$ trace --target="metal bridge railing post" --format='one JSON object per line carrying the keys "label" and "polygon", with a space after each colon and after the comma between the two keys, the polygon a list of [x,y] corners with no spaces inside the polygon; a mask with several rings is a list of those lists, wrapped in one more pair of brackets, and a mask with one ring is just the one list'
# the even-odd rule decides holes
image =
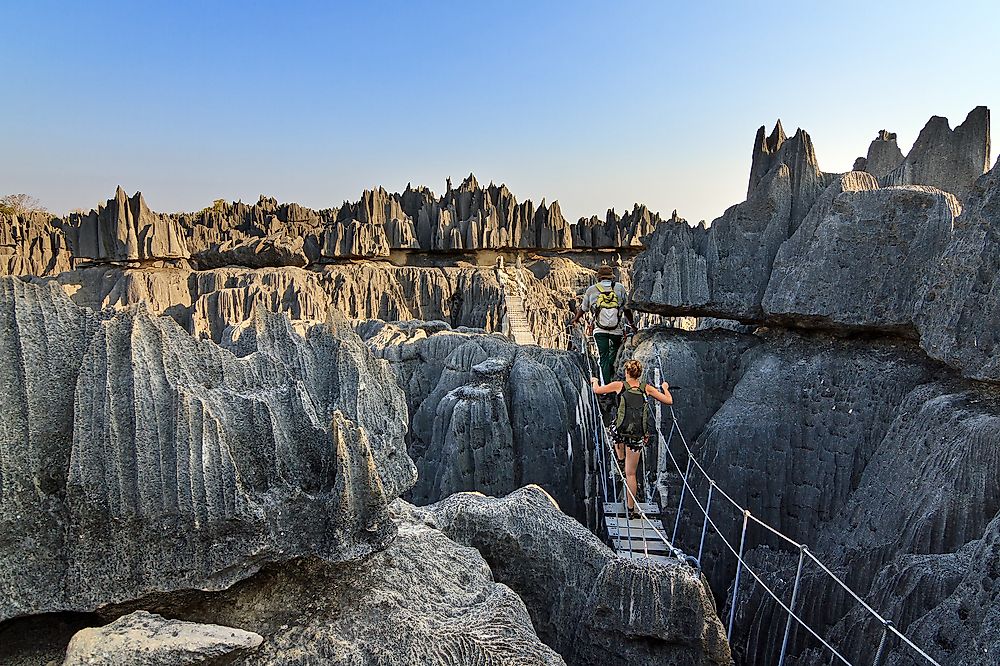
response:
{"label": "metal bridge railing post", "polygon": [[790,602],[788,608],[788,616],[786,622],[783,640],[779,657],[778,666],[783,666],[789,641],[792,631],[792,623],[793,619],[792,615],[795,611],[795,607],[798,595],[804,561],[807,549],[805,545],[800,545],[800,554]]}
{"label": "metal bridge railing post", "polygon": [[697,558],[699,568],[701,568],[701,563],[704,545],[709,519],[709,517],[715,484],[714,480],[711,479],[705,508],[705,512],[701,534]]}
{"label": "metal bridge railing post", "polygon": [[689,456],[685,472],[682,481],[681,489],[675,521],[671,538],[671,543],[676,543],[682,511],[685,493],[690,472],[692,464],[692,458]]}
{"label": "metal bridge railing post", "polygon": [[744,552],[745,540],[750,512],[748,509],[744,509],[743,522],[740,541],[739,550],[737,558],[737,567],[734,580],[733,591],[727,628],[727,640],[731,640],[735,617],[742,570],[742,560]]}
{"label": "metal bridge railing post", "polygon": [[890,629],[893,625],[892,621],[886,620],[883,626],[883,631],[872,666],[882,666],[883,661],[888,643]]}

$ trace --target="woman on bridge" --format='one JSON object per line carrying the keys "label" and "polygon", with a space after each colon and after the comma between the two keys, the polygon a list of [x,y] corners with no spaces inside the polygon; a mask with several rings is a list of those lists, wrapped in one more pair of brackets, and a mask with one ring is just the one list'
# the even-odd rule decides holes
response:
{"label": "woman on bridge", "polygon": [[597,378],[592,378],[592,386],[596,395],[615,393],[619,395],[617,414],[612,432],[619,469],[623,466],[629,491],[626,495],[627,514],[629,519],[634,517],[634,498],[637,492],[637,484],[636,473],[641,453],[649,438],[647,400],[651,397],[666,405],[672,405],[672,398],[667,381],[662,383],[662,391],[641,381],[642,373],[642,364],[637,360],[633,359],[624,363],[625,381],[617,381],[601,386]]}

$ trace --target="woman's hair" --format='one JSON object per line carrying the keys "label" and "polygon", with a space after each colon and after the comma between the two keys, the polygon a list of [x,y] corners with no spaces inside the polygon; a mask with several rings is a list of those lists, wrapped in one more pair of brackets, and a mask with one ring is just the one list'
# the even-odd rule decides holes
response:
{"label": "woman's hair", "polygon": [[642,365],[638,360],[630,359],[624,365],[624,370],[627,377],[638,379],[642,373]]}

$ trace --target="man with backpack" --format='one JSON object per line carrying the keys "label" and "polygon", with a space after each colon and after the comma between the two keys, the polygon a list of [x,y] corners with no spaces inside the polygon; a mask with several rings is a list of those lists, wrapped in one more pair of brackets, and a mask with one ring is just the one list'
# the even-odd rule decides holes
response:
{"label": "man with backpack", "polygon": [[615,281],[613,268],[603,264],[597,271],[598,282],[587,289],[570,325],[575,325],[587,311],[593,314],[593,337],[598,348],[601,382],[606,384],[612,380],[614,363],[623,340],[625,323],[634,328],[633,312],[625,307],[627,293],[623,285]]}
{"label": "man with backpack", "polygon": [[617,414],[611,429],[615,444],[615,453],[618,460],[618,468],[623,471],[629,491],[626,495],[627,516],[631,520],[635,515],[634,499],[637,492],[637,481],[636,474],[641,454],[649,439],[649,420],[648,397],[670,406],[672,401],[668,383],[663,382],[660,390],[642,381],[643,368],[639,360],[631,359],[624,364],[625,381],[614,381],[599,387],[596,377],[592,379],[594,393],[598,395],[618,394]]}

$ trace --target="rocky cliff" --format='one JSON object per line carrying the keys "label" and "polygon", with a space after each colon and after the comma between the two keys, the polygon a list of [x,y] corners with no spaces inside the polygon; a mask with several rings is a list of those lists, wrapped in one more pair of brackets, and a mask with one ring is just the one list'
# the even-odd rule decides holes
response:
{"label": "rocky cliff", "polygon": [[396,252],[445,256],[486,250],[521,251],[591,250],[641,247],[641,241],[660,221],[660,216],[639,205],[622,217],[609,210],[605,219],[585,218],[572,225],[563,216],[558,203],[519,201],[505,185],[482,187],[471,173],[457,188],[448,181],[446,192],[439,197],[426,187],[408,187],[401,193],[391,193],[381,187],[363,192],[360,200],[317,211],[294,203],[283,203],[262,195],[255,204],[219,201],[199,212],[164,214],[151,211],[140,191],[129,197],[120,186],[109,201],[88,213],[73,213],[63,219],[44,214],[0,218],[0,274],[51,276],[75,267],[98,263],[148,267],[164,261],[173,266],[189,259],[195,268],[209,269],[232,265],[252,268],[327,264],[346,260],[388,258]]}
{"label": "rocky cliff", "polygon": [[[708,588],[682,564],[669,573],[636,565],[613,567],[614,554],[546,499],[547,513],[520,524],[523,538],[540,539],[535,558],[556,562],[556,552],[592,549],[605,561],[599,593],[591,603],[592,647],[579,651],[564,639],[584,616],[561,615],[536,634],[532,619],[540,617],[527,588],[498,581],[478,550],[459,545],[461,529],[443,533],[427,512],[392,500],[413,487],[417,472],[405,447],[408,427],[411,451],[422,447],[420,491],[437,498],[470,486],[502,495],[535,480],[580,506],[573,490],[587,483],[584,446],[590,435],[575,429],[587,384],[575,358],[566,352],[518,347],[499,337],[441,325],[364,324],[368,346],[333,309],[324,323],[294,320],[263,307],[225,329],[219,342],[193,337],[169,317],[155,315],[145,301],[96,312],[72,302],[58,282],[0,278],[0,348],[11,362],[0,367],[0,563],[0,661],[13,664],[144,663],[348,664],[595,663],[596,655],[681,655],[683,664],[727,663],[728,653]],[[638,639],[626,618],[603,619],[603,609],[620,605],[624,588],[632,602],[674,609],[650,614]],[[543,537],[553,524],[566,533],[558,547]],[[507,502],[511,509],[534,501],[522,493]]]}
{"label": "rocky cliff", "polygon": [[[1000,268],[993,259],[1000,214],[1000,164],[988,172],[988,112],[978,108],[953,132],[943,119],[932,119],[905,159],[895,148],[895,137],[884,131],[860,165],[867,170],[815,179],[810,145],[801,136],[792,149],[780,126],[769,136],[757,133],[748,199],[706,228],[661,225],[633,264],[633,296],[639,308],[660,313],[722,316],[764,326],[751,333],[653,330],[638,336],[630,352],[649,365],[660,366],[676,391],[678,419],[707,471],[726,492],[755,515],[813,550],[843,579],[941,663],[991,664],[1000,659],[1000,637],[991,608],[996,572],[991,570],[1000,497],[1000,480],[995,473],[1000,396],[994,298]],[[852,663],[871,663],[883,629],[815,566],[806,565],[797,608],[802,617],[837,646]],[[786,616],[759,586],[742,586],[732,647],[739,663],[773,663],[780,651]],[[747,536],[747,559],[786,600],[790,595],[798,556],[783,542],[752,524]],[[710,535],[702,563],[719,600],[728,598],[733,580],[734,556]],[[657,487],[670,521],[676,510],[679,486],[671,459],[661,450]],[[801,629],[791,638],[789,663],[822,663],[829,655]],[[696,550],[703,521],[688,499],[679,539],[682,547]],[[720,501],[712,510],[727,540],[738,543],[742,518]],[[908,647],[890,640],[888,664],[924,664]],[[696,475],[695,490],[704,503],[709,485]],[[794,201],[813,201],[796,214]],[[684,466],[683,447],[671,447]]]}
{"label": "rocky cliff", "polygon": [[522,595],[540,636],[574,664],[605,664],[614,659],[634,664],[663,664],[703,665],[732,663],[724,631],[700,573],[681,562],[659,565],[620,558],[576,522],[561,513],[548,496],[537,487],[528,487],[500,499],[471,493],[454,494],[429,509],[434,524],[458,542],[476,547],[483,555],[498,579]]}
{"label": "rocky cliff", "polygon": [[388,360],[407,396],[411,419],[407,446],[420,474],[409,496],[417,505],[435,502],[453,493],[474,490],[491,495],[505,495],[525,485],[536,484],[547,490],[569,514],[584,520],[595,512],[582,491],[588,482],[586,460],[592,446],[594,434],[589,427],[588,380],[575,354],[535,347],[521,347],[500,336],[448,328],[445,324],[422,323],[390,324],[374,321],[362,323],[358,330],[378,357]]}
{"label": "rocky cliff", "polygon": [[[995,277],[988,262],[999,169],[986,172],[982,150],[988,148],[988,112],[977,108],[963,126],[938,141],[920,141],[912,150],[941,165],[925,175],[911,175],[904,185],[888,185],[861,171],[840,175],[818,174],[813,147],[804,131],[786,140],[779,124],[769,138],[759,131],[754,156],[748,200],[731,208],[708,228],[661,224],[649,240],[649,250],[635,259],[632,297],[638,309],[670,315],[698,315],[791,326],[893,332],[918,339],[930,355],[958,366],[967,376],[986,379],[1000,377],[982,364],[984,351],[992,358],[991,325],[982,320],[957,326],[965,302],[976,302]],[[983,266],[983,271],[968,268],[968,261]],[[971,326],[975,343],[964,337]],[[951,158],[957,150],[965,162]]]}
{"label": "rocky cliff", "polygon": [[313,327],[300,342],[286,319],[264,314],[230,343],[240,356],[211,343],[198,342],[169,319],[154,316],[141,306],[104,318],[72,304],[59,289],[6,278],[1,281],[0,345],[5,351],[0,397],[5,405],[0,475],[3,491],[0,590],[0,618],[58,610],[84,610],[144,594],[190,588],[221,589],[271,563],[309,554],[335,561],[357,557],[385,546],[395,533],[385,511],[388,503],[412,484],[415,472],[404,448],[405,408],[401,391],[353,333]]}

